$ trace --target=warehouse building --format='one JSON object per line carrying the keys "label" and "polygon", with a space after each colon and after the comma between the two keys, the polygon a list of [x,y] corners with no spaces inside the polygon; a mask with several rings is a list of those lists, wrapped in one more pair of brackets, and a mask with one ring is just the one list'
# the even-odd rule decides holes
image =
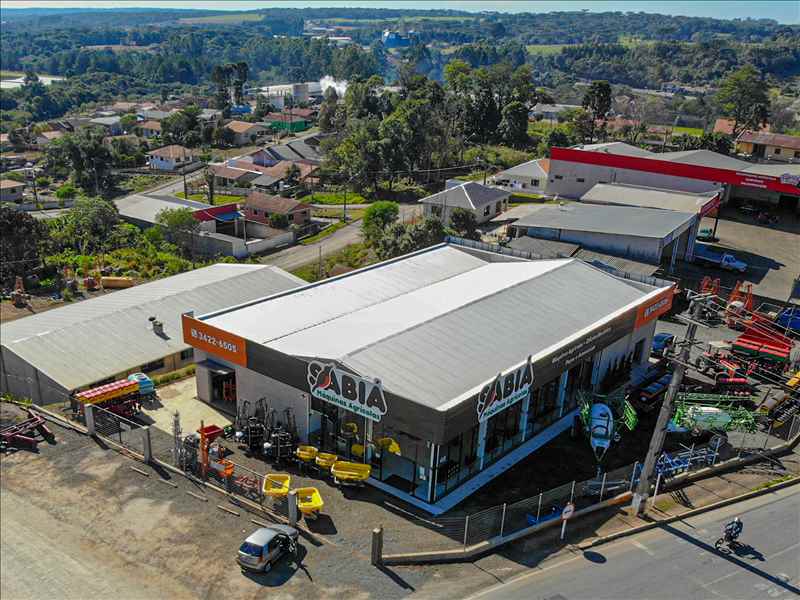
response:
{"label": "warehouse building", "polygon": [[800,210],[800,164],[755,164],[707,150],[695,150],[660,153],[655,153],[620,142],[612,142],[573,148],[552,148],[550,158],[546,165],[547,175],[546,194],[576,199],[580,198],[597,184],[612,183],[651,187],[679,191],[699,193],[722,190],[722,204],[733,198],[770,204],[791,211]]}
{"label": "warehouse building", "polygon": [[704,192],[687,192],[624,184],[611,184],[601,183],[594,186],[579,199],[584,203],[670,210],[688,213],[695,213],[702,217],[716,214],[716,210],[720,204],[722,192],[718,190],[712,190]]}
{"label": "warehouse building", "polygon": [[65,401],[73,391],[116,380],[136,371],[156,375],[179,369],[194,362],[194,353],[181,334],[181,313],[191,309],[210,311],[299,286],[303,281],[275,267],[255,265],[218,264],[63,306],[3,324],[0,352],[0,389],[17,397],[28,398],[38,405]]}
{"label": "warehouse building", "polygon": [[668,265],[672,270],[677,260],[691,261],[700,218],[697,214],[674,211],[623,206],[602,206],[591,204],[571,203],[567,205],[553,205],[543,206],[511,224],[510,229],[514,237],[526,236],[576,244],[586,249],[656,265]]}
{"label": "warehouse building", "polygon": [[371,485],[437,515],[441,514],[571,426],[577,412],[578,391],[596,389],[611,367],[624,359],[635,365],[646,362],[656,319],[670,308],[674,291],[670,285],[655,287],[614,276],[574,259],[530,261],[446,243],[353,272],[220,311],[184,315],[184,340],[195,348],[198,357],[197,384],[198,398],[211,401],[222,377],[235,386],[240,407],[263,397],[279,415],[292,411],[301,441],[350,459],[372,464]]}

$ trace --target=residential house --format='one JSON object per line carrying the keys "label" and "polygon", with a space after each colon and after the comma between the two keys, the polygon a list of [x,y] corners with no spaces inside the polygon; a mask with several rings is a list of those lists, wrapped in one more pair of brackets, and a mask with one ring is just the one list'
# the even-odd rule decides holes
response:
{"label": "residential house", "polygon": [[498,173],[492,177],[493,183],[516,190],[537,193],[544,193],[547,184],[549,163],[548,158],[542,158],[529,161]]}
{"label": "residential house", "polygon": [[303,108],[297,108],[285,108],[282,112],[290,114],[294,116],[302,118],[310,122],[316,119],[319,110],[315,107]]}
{"label": "residential house", "polygon": [[0,202],[6,202],[21,203],[22,201],[25,184],[17,181],[6,179],[0,179]]}
{"label": "residential house", "polygon": [[293,111],[278,113],[269,113],[264,117],[263,121],[274,129],[292,132],[301,132],[308,129],[309,125],[306,119],[295,114]]}
{"label": "residential house", "polygon": [[4,152],[13,149],[13,146],[10,141],[9,134],[5,133],[0,133],[0,152]]}
{"label": "residential house", "polygon": [[546,119],[552,121],[557,120],[562,114],[581,107],[577,105],[537,103],[529,112],[529,117],[536,119]]}
{"label": "residential house", "polygon": [[323,136],[315,135],[281,144],[275,145],[264,148],[250,155],[254,163],[268,166],[272,166],[283,160],[294,161],[302,160],[315,165],[321,164],[323,157],[319,147]]}
{"label": "residential house", "polygon": [[173,111],[168,111],[153,109],[142,109],[136,114],[139,118],[145,121],[161,121],[171,115]]}
{"label": "residential house", "polygon": [[135,129],[143,138],[148,139],[161,136],[162,129],[161,122],[154,120],[147,120],[136,125]]}
{"label": "residential house", "polygon": [[222,110],[205,108],[201,110],[200,114],[198,116],[198,120],[200,123],[213,125],[215,127],[222,122],[223,118],[223,114]]}
{"label": "residential house", "polygon": [[89,121],[89,125],[94,126],[98,126],[104,128],[107,135],[119,135],[123,133],[120,116],[111,116],[109,117],[100,117],[94,118]]}
{"label": "residential house", "polygon": [[256,143],[269,133],[269,129],[262,124],[233,120],[226,124],[225,128],[234,132],[234,144],[238,146],[242,146]]}
{"label": "residential house", "polygon": [[424,216],[437,218],[447,225],[450,224],[453,209],[460,208],[467,210],[473,213],[478,224],[486,222],[507,210],[510,192],[486,186],[476,182],[471,181],[449,188],[418,201],[424,205]]}
{"label": "residential house", "polygon": [[758,158],[768,159],[773,161],[788,162],[800,161],[800,137],[766,132],[758,132],[744,131],[736,141],[736,153],[751,155]]}
{"label": "residential house", "polygon": [[311,206],[294,199],[265,194],[258,192],[253,192],[246,199],[243,208],[246,219],[270,225],[270,215],[283,215],[287,217],[288,224],[303,227],[311,222]]}
{"label": "residential house", "polygon": [[151,169],[170,171],[174,171],[193,163],[195,159],[193,151],[180,145],[174,144],[150,151],[147,155],[149,165]]}
{"label": "residential house", "polygon": [[134,112],[141,107],[138,103],[134,102],[117,101],[111,105],[110,110],[117,114],[121,115]]}
{"label": "residential house", "polygon": [[260,176],[260,172],[243,168],[236,168],[222,163],[209,165],[209,170],[214,174],[215,180],[215,186],[224,188],[233,187],[244,187]]}
{"label": "residential house", "polygon": [[36,137],[36,143],[39,147],[43,147],[49,145],[52,141],[63,137],[64,132],[56,130],[46,131],[39,133]]}
{"label": "residential house", "polygon": [[251,185],[259,191],[267,193],[276,193],[287,185],[287,179],[292,168],[296,167],[299,172],[296,183],[302,182],[318,170],[318,166],[304,161],[281,161],[271,166],[267,167],[241,160],[231,163],[233,167],[245,169],[251,169],[259,172],[260,176],[251,181]]}

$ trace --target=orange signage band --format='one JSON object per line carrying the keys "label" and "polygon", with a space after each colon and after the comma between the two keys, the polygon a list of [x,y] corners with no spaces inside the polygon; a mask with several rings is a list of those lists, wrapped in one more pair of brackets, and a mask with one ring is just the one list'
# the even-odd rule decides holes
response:
{"label": "orange signage band", "polygon": [[637,329],[669,311],[672,305],[674,295],[675,287],[671,286],[645,304],[640,305],[637,310],[636,319],[634,328]]}
{"label": "orange signage band", "polygon": [[246,340],[239,336],[212,326],[184,314],[182,318],[183,341],[193,347],[233,363],[246,367],[247,359]]}

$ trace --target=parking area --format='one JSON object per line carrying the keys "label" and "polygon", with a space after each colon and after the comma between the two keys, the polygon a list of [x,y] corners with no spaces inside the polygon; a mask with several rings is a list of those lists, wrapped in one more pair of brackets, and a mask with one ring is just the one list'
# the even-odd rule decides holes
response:
{"label": "parking area", "polygon": [[[762,297],[785,301],[789,298],[794,279],[800,276],[800,219],[796,214],[781,213],[777,223],[768,226],[756,223],[755,217],[742,213],[731,207],[727,207],[722,211],[717,230],[718,241],[714,245],[718,250],[731,252],[740,260],[747,262],[749,267],[745,274],[732,273],[698,266],[691,266],[690,271],[701,278],[705,274],[720,278],[723,286],[730,288],[740,279],[753,284],[753,293]],[[714,227],[714,219],[705,218],[701,227]]]}

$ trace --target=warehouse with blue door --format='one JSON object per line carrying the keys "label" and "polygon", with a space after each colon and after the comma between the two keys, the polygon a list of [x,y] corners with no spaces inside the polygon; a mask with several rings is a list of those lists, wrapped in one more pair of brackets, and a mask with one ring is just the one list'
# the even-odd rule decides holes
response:
{"label": "warehouse with blue door", "polygon": [[647,362],[657,317],[670,308],[674,289],[654,279],[652,286],[616,276],[575,259],[527,261],[496,252],[445,243],[340,276],[206,314],[196,312],[183,315],[184,341],[194,347],[199,362],[196,376],[199,400],[210,400],[214,378],[225,372],[232,379],[240,408],[262,398],[279,414],[293,412],[300,440],[346,459],[372,464],[371,485],[436,515],[445,511],[571,426],[577,410],[578,391],[595,389],[608,370],[625,360],[635,365]]}

